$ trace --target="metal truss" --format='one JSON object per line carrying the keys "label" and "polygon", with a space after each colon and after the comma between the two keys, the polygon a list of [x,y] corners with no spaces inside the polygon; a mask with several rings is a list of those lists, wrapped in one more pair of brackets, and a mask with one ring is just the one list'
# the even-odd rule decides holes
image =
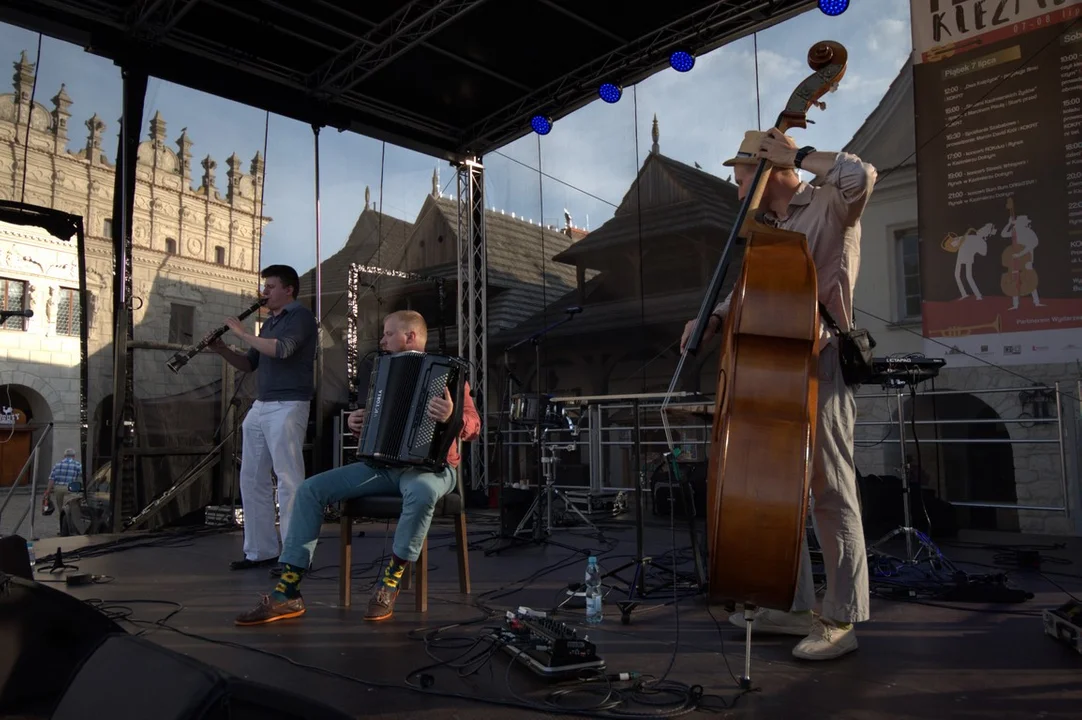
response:
{"label": "metal truss", "polygon": [[129,10],[129,14],[134,15],[134,19],[131,24],[132,33],[140,34],[151,19],[155,18],[158,23],[148,37],[159,38],[168,33],[201,0],[137,0]]}
{"label": "metal truss", "polygon": [[479,159],[465,161],[458,165],[458,309],[458,333],[459,353],[469,364],[469,376],[475,404],[482,419],[482,430],[479,438],[470,444],[467,462],[471,489],[476,490],[487,488],[489,479],[487,471],[489,446],[486,424],[487,380],[488,357],[487,352],[487,254],[483,189],[484,169]]}
{"label": "metal truss", "polygon": [[319,91],[335,91],[339,93],[348,91],[405,52],[424,41],[460,16],[486,0],[415,0],[407,3],[395,13],[372,29],[368,34],[354,41],[349,48],[332,60],[319,85]]}
{"label": "metal truss", "polygon": [[352,411],[358,408],[358,390],[357,386],[358,370],[358,348],[357,327],[359,322],[358,295],[358,274],[355,270],[355,266],[351,264],[347,276],[347,318],[345,351],[346,355],[346,367],[348,395],[348,409]]}
{"label": "metal truss", "polygon": [[[66,13],[86,21],[100,23],[116,33],[114,45],[104,48],[105,38],[99,44],[99,51],[112,58],[127,48],[127,40],[120,41],[124,34],[129,33],[173,52],[185,54],[244,72],[257,80],[271,82],[288,90],[306,95],[313,101],[305,107],[265,103],[252,97],[237,100],[307,123],[328,125],[341,129],[358,130],[351,124],[349,115],[315,100],[311,75],[296,68],[275,63],[263,57],[254,56],[177,26],[180,19],[201,0],[192,0],[167,17],[161,12],[146,17],[138,31],[132,27],[128,10],[100,0],[34,0],[35,4],[52,10],[55,14]],[[341,108],[366,114],[400,127],[423,133],[432,138],[422,146],[414,149],[443,157],[448,155],[445,146],[453,144],[458,135],[458,128],[387,102],[354,91],[337,94],[336,102]],[[176,67],[179,60],[173,57],[168,63],[161,60],[151,69],[153,76],[196,88],[166,69]],[[404,137],[389,138],[384,134],[383,139],[409,147]],[[362,128],[367,135],[374,131],[370,128]],[[439,53],[451,57],[448,52]]]}
{"label": "metal truss", "polygon": [[[596,99],[594,89],[604,82],[615,82],[614,77],[627,86],[649,76],[665,63],[673,50],[682,49],[697,54],[703,54],[761,28],[800,13],[815,5],[815,0],[720,0],[711,5],[660,28],[655,29],[583,67],[571,72],[498,111],[463,132],[463,141],[472,145],[463,151],[483,152],[486,148],[499,147],[525,134],[524,119],[535,113],[548,113],[555,121]],[[592,88],[587,95],[582,88]]]}
{"label": "metal truss", "polygon": [[[412,272],[366,265],[351,264],[349,271],[349,279],[353,286],[353,292],[356,293],[357,275],[361,273],[393,278],[431,282],[436,286],[438,297],[437,301],[438,309],[438,345],[440,353],[447,353],[446,332],[446,278],[440,277],[423,275]],[[348,301],[351,303],[350,312],[356,313],[356,299]]]}

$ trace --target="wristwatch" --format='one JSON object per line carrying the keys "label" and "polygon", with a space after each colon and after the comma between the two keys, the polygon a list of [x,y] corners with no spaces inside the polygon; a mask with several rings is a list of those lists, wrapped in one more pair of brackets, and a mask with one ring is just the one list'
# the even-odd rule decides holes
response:
{"label": "wristwatch", "polygon": [[794,160],[794,166],[799,169],[802,165],[803,160],[810,154],[817,151],[813,146],[806,146],[799,149],[796,153]]}

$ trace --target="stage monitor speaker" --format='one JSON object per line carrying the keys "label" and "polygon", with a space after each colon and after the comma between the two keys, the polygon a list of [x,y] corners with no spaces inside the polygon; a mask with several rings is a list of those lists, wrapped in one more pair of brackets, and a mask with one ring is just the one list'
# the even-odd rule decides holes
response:
{"label": "stage monitor speaker", "polygon": [[0,572],[0,711],[49,714],[60,699],[65,684],[104,637],[125,631],[106,615],[83,601],[55,588]]}
{"label": "stage monitor speaker", "polygon": [[18,535],[13,535],[0,538],[0,573],[5,573],[33,581],[32,567],[30,563],[26,539]]}
{"label": "stage monitor speaker", "polygon": [[119,720],[256,720],[349,720],[351,716],[317,701],[270,686],[239,679],[193,658],[168,649],[144,638],[130,635],[115,635],[106,638],[84,663],[66,690],[51,720],[84,720],[89,716]]}

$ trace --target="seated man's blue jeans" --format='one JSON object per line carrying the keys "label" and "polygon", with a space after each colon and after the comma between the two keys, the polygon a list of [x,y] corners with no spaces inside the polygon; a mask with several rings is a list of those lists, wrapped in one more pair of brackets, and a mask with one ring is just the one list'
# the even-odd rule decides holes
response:
{"label": "seated man's blue jeans", "polygon": [[403,499],[403,509],[396,528],[392,549],[397,558],[411,562],[418,559],[432,519],[436,502],[456,487],[457,470],[449,466],[437,474],[412,468],[374,468],[360,461],[315,475],[305,480],[296,491],[289,530],[278,561],[299,568],[307,569],[311,564],[323,521],[325,507],[339,501],[366,496],[400,494]]}

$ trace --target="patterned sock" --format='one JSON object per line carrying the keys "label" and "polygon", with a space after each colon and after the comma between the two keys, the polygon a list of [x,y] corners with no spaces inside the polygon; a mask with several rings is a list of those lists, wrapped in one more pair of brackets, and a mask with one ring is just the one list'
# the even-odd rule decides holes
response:
{"label": "patterned sock", "polygon": [[300,596],[299,586],[304,572],[299,568],[288,564],[284,564],[282,573],[279,580],[272,594],[272,598],[280,602],[286,600],[295,598]]}
{"label": "patterned sock", "polygon": [[397,589],[402,578],[408,566],[408,561],[403,560],[392,555],[392,558],[385,571],[382,582],[386,587],[393,589]]}

